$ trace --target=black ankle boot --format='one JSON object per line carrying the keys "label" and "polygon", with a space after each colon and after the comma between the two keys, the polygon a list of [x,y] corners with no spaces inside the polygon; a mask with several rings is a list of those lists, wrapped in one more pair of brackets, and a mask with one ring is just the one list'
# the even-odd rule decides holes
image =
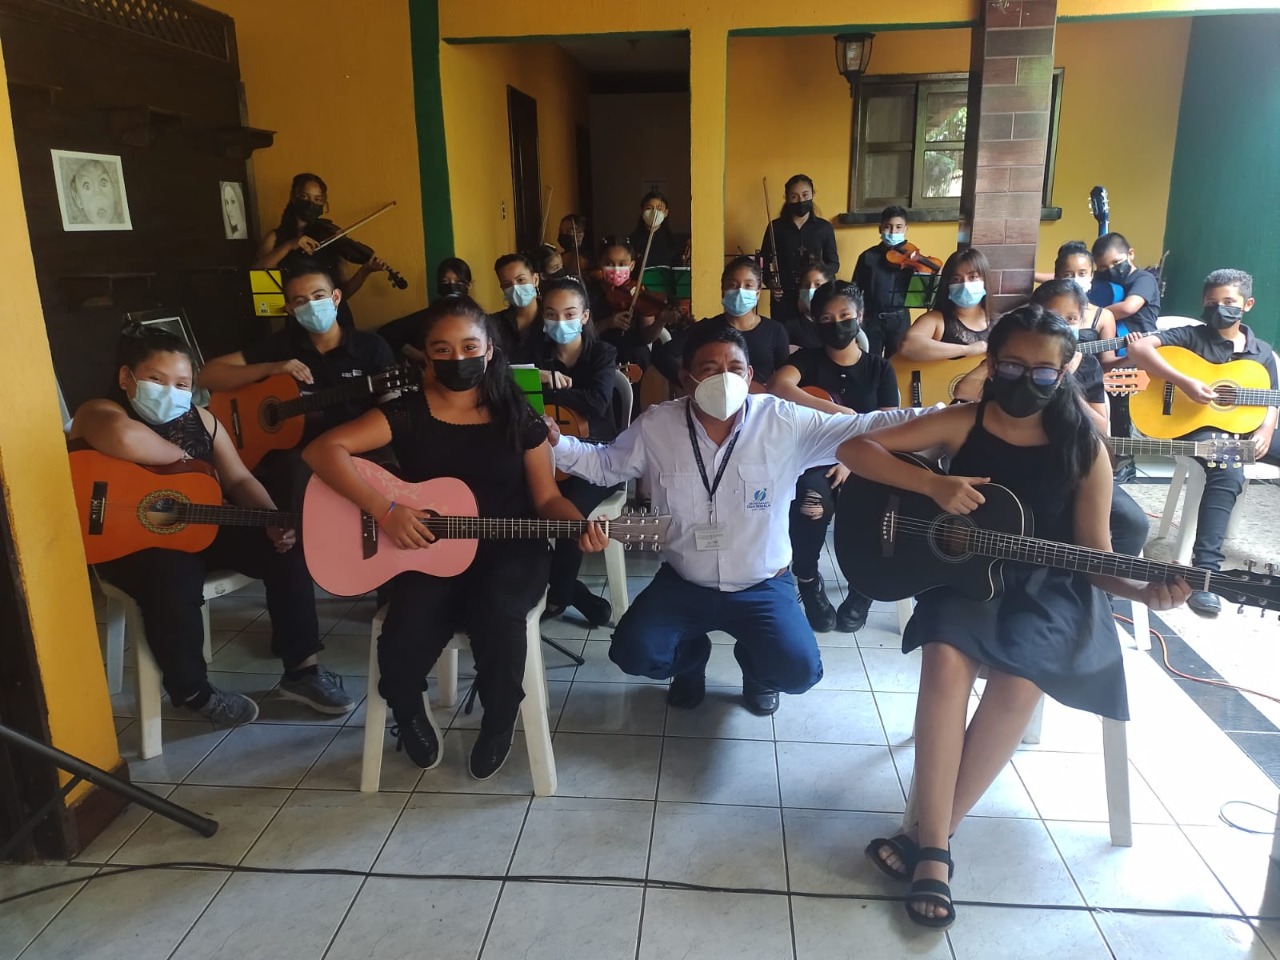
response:
{"label": "black ankle boot", "polygon": [[866,624],[870,606],[873,600],[858,593],[850,588],[848,595],[837,610],[835,629],[840,632],[851,633],[861,630]]}
{"label": "black ankle boot", "polygon": [[575,607],[592,627],[599,627],[608,623],[612,618],[612,609],[609,601],[595,594],[584,584],[580,581],[576,581],[573,587],[571,605]]}
{"label": "black ankle boot", "polygon": [[407,702],[401,707],[392,706],[392,712],[395,723],[390,732],[396,740],[396,751],[403,749],[413,763],[423,769],[434,769],[441,760],[440,735],[433,718],[424,705],[422,698],[417,696],[414,703]]}
{"label": "black ankle boot", "polygon": [[799,594],[808,621],[815,632],[828,632],[836,626],[836,611],[826,594],[823,578],[819,575],[807,581],[797,579]]}

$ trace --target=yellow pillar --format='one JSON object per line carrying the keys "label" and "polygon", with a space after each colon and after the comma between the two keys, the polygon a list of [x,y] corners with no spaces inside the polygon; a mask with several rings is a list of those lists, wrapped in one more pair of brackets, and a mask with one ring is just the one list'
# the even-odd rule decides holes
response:
{"label": "yellow pillar", "polygon": [[724,263],[725,178],[727,127],[727,66],[728,36],[725,28],[712,24],[694,27],[690,32],[691,164],[692,207],[691,212],[693,279],[692,299],[695,317],[712,316],[720,312],[720,276]]}
{"label": "yellow pillar", "polygon": [[[0,425],[0,478],[37,655],[52,745],[103,768],[114,769],[120,762],[77,520],[75,516],[55,380],[36,279],[21,189],[9,97],[0,97],[0,210],[6,210],[7,229],[0,233],[0,261],[6,266],[0,287]],[[90,788],[83,783],[71,797],[72,803]],[[20,637],[4,637],[0,643],[21,643]],[[5,74],[0,50],[0,77]]]}

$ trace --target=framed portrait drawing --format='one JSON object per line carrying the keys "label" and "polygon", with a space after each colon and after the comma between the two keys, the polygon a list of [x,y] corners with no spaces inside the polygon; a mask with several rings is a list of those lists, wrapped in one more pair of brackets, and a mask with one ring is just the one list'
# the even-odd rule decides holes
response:
{"label": "framed portrait drawing", "polygon": [[117,156],[54,149],[50,152],[64,231],[132,231],[121,159]]}
{"label": "framed portrait drawing", "polygon": [[220,181],[219,198],[223,221],[225,238],[229,240],[248,240],[248,224],[244,202],[243,186],[238,182]]}

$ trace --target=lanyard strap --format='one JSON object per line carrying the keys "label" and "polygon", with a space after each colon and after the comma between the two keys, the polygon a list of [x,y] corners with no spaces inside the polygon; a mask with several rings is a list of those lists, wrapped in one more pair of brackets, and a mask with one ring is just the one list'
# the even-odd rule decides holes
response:
{"label": "lanyard strap", "polygon": [[710,503],[714,505],[714,498],[741,432],[736,432],[726,449],[724,456],[713,482],[709,481],[703,458],[701,454],[693,423],[693,418],[688,403],[686,409],[686,418],[689,436],[695,459],[704,487],[708,493]]}

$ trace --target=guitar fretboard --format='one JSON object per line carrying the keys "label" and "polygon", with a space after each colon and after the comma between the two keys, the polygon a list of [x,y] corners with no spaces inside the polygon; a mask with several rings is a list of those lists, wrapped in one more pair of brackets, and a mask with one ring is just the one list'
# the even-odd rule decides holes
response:
{"label": "guitar fretboard", "polygon": [[239,526],[271,526],[296,527],[301,519],[299,514],[266,509],[221,505],[211,505],[187,503],[176,505],[173,512],[175,519],[185,523]]}
{"label": "guitar fretboard", "polygon": [[1237,445],[1229,441],[1200,442],[1181,440],[1165,440],[1149,438],[1103,438],[1110,451],[1120,455],[1157,456],[1170,457],[1180,456],[1199,457],[1219,457],[1223,454],[1232,454],[1242,461],[1252,462],[1251,450],[1253,446],[1251,441],[1239,441]]}
{"label": "guitar fretboard", "polygon": [[[1079,352],[1085,355],[1093,355],[1123,348],[1126,343],[1126,338],[1117,337],[1103,340],[1079,342],[1078,347]],[[1153,335],[1149,333],[1142,333],[1144,337]]]}
{"label": "guitar fretboard", "polygon": [[276,422],[323,409],[346,400],[376,392],[374,377],[366,377],[341,386],[331,388],[273,404],[272,411]]}
{"label": "guitar fretboard", "polygon": [[1230,391],[1229,404],[1236,406],[1256,406],[1261,407],[1280,406],[1280,390],[1275,390],[1237,387],[1231,386]]}
{"label": "guitar fretboard", "polygon": [[[421,522],[438,539],[576,539],[586,532],[588,521],[509,518],[492,518],[441,516],[431,516]],[[601,525],[607,535],[609,530],[609,521],[602,521]]]}

